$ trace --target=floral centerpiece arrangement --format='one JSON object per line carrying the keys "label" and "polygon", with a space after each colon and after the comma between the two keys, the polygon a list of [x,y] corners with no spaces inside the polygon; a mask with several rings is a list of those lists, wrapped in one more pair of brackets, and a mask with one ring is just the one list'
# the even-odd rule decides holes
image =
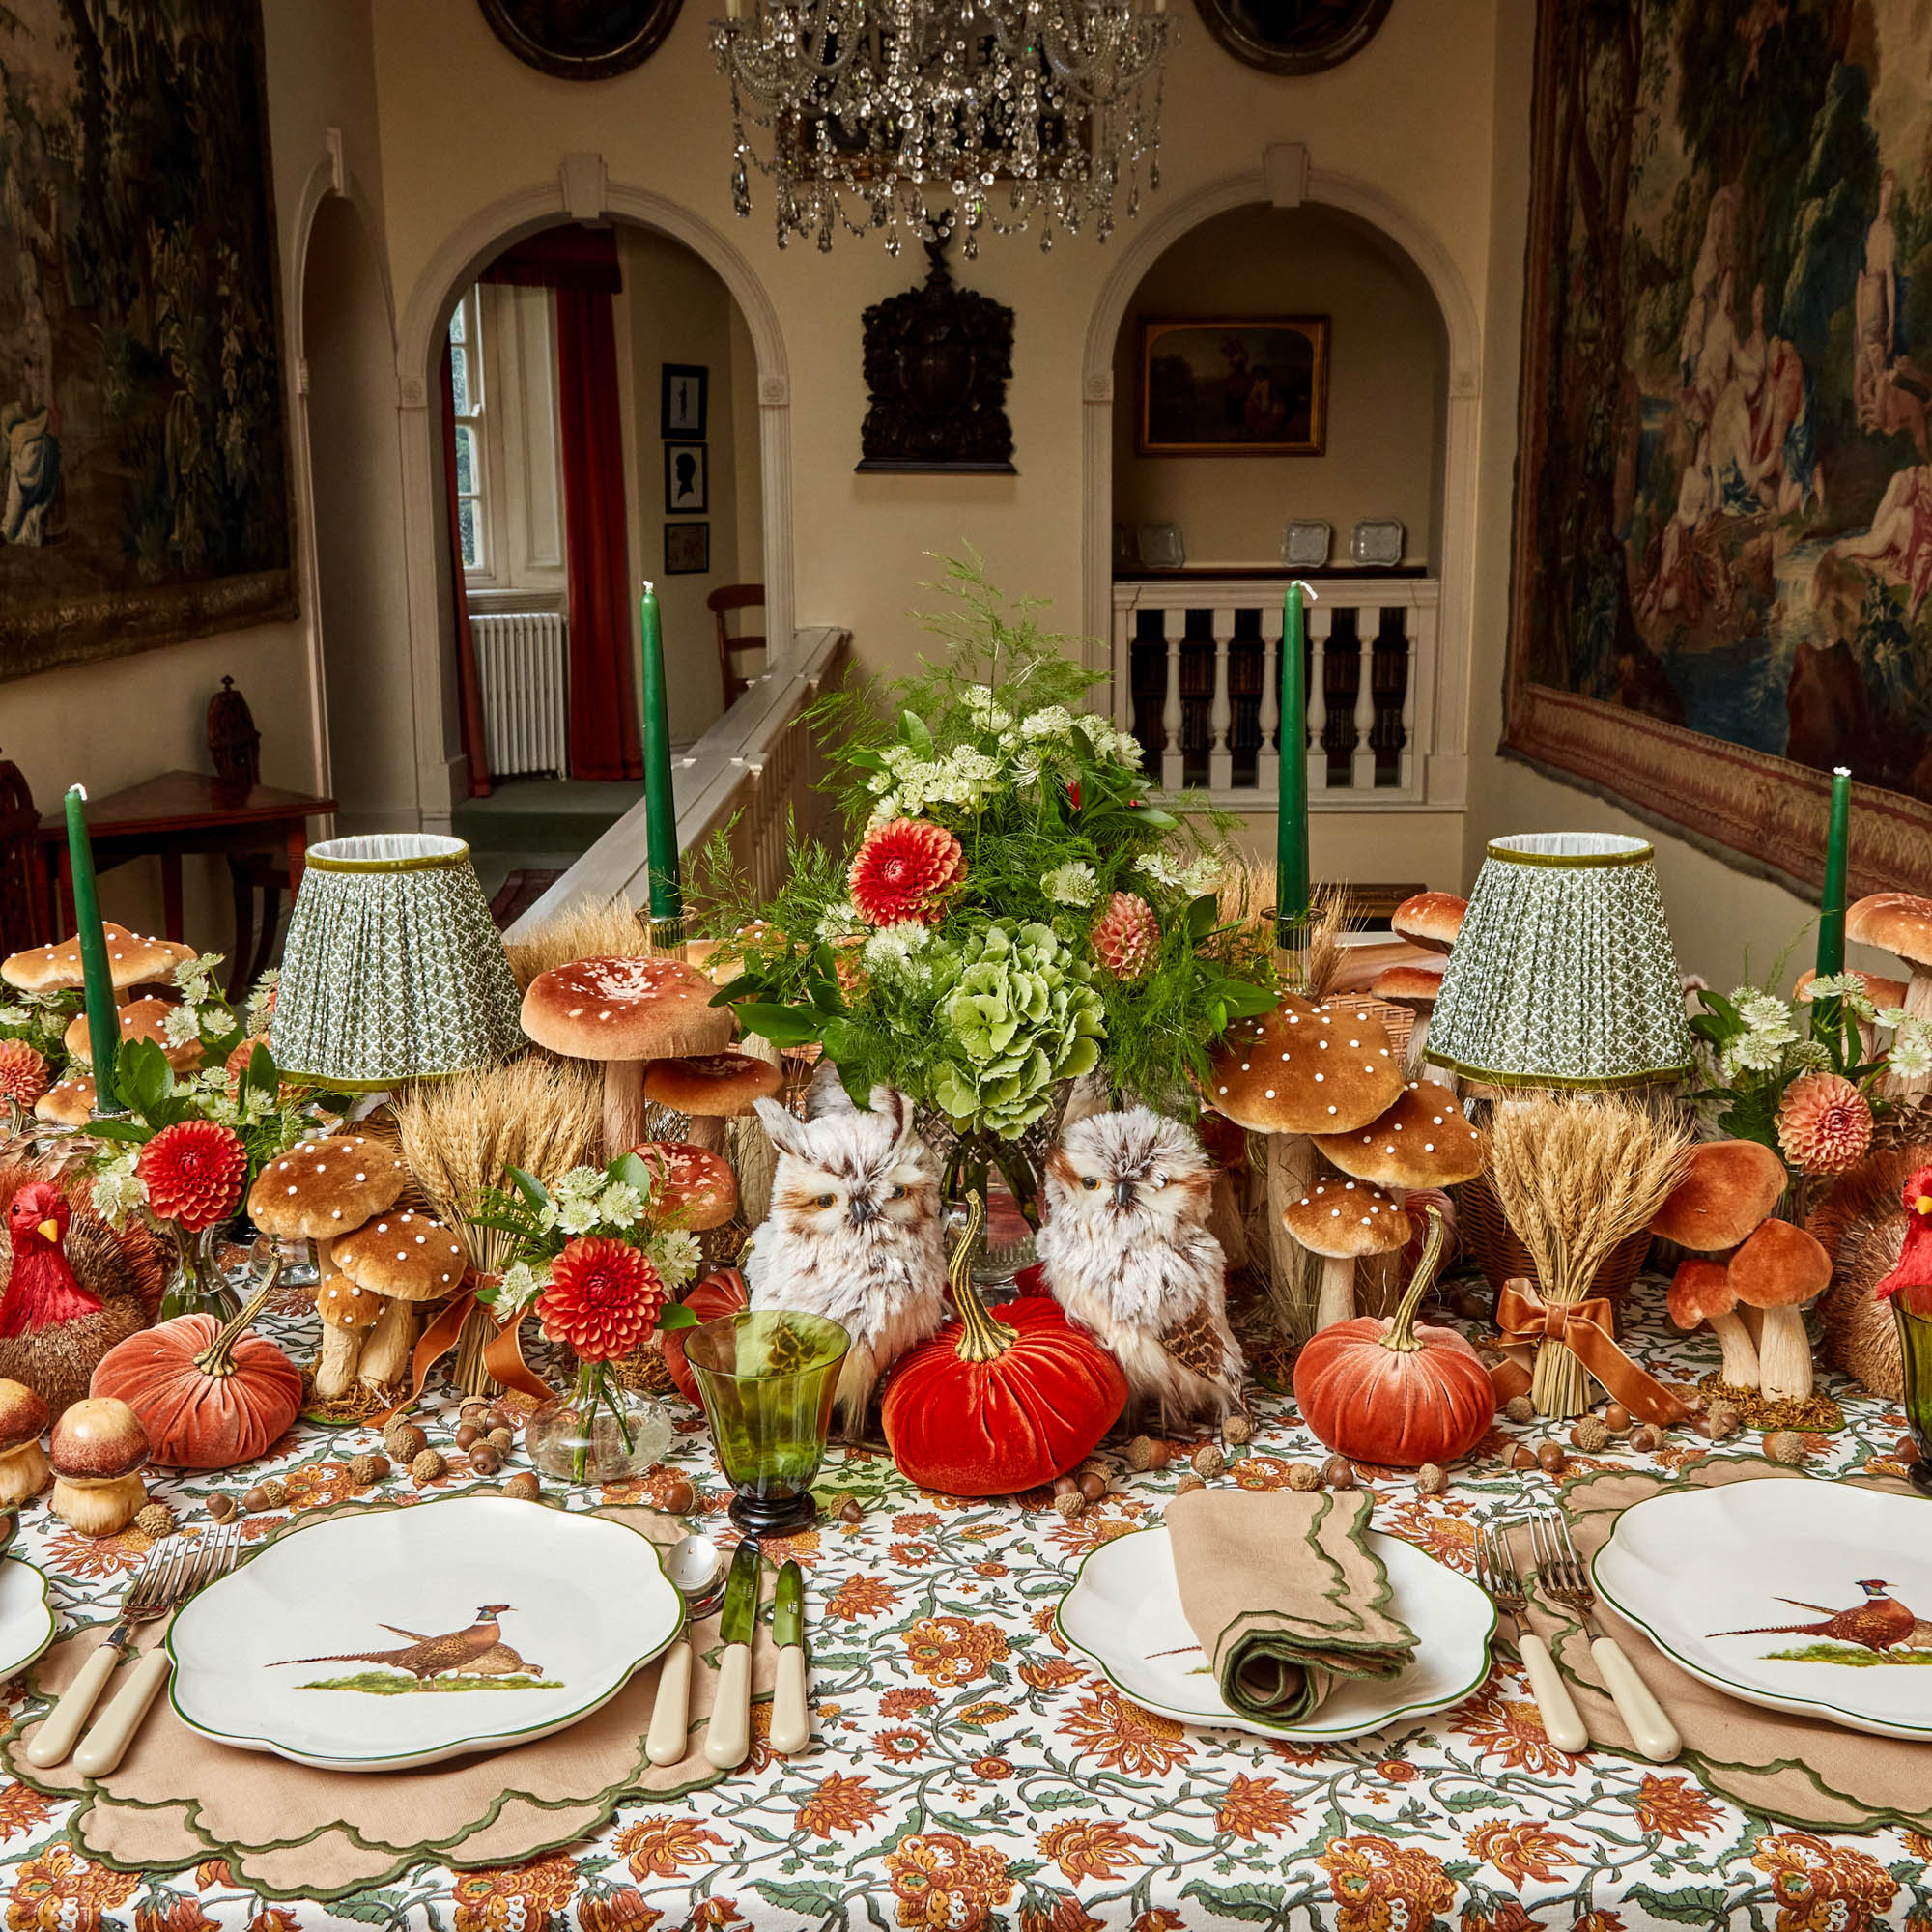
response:
{"label": "floral centerpiece arrangement", "polygon": [[949,646],[896,685],[834,695],[813,713],[853,838],[844,855],[794,838],[789,881],[768,904],[747,896],[720,841],[709,867],[710,929],[741,970],[719,997],[736,1007],[745,1028],[785,1048],[817,1043],[860,1103],[877,1082],[898,1087],[955,1136],[950,1191],[980,1184],[995,1163],[1031,1219],[1037,1187],[1028,1135],[1055,1124],[1068,1081],[1087,1073],[1161,1110],[1193,1112],[1210,1043],[1236,1019],[1272,1007],[1271,952],[1258,923],[1223,923],[1217,901],[1225,862],[1208,838],[1151,802],[1137,741],[1078,705],[1101,673],[1085,671],[1025,604],[1009,607],[972,558],[946,562],[953,610],[926,623]]}

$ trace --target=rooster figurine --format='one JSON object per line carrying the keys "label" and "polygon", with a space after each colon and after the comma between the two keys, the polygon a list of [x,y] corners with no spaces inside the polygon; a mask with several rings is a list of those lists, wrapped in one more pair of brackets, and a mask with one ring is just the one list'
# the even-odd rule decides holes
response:
{"label": "rooster figurine", "polygon": [[55,1416],[87,1395],[93,1370],[108,1350],[150,1323],[163,1283],[159,1259],[152,1234],[137,1226],[122,1236],[86,1209],[77,1212],[56,1182],[34,1178],[17,1186],[6,1206],[7,1247],[0,1255],[0,1376],[33,1387]]}

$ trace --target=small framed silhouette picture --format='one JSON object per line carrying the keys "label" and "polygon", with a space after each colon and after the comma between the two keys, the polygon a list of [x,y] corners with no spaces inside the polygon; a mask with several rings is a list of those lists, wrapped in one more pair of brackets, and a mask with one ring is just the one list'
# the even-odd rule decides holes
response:
{"label": "small framed silhouette picture", "polygon": [[665,575],[706,574],[709,570],[709,522],[666,524],[664,544]]}
{"label": "small framed silhouette picture", "polygon": [[667,515],[688,515],[708,513],[708,469],[706,444],[699,442],[667,442],[664,447],[665,472],[665,507]]}
{"label": "small framed silhouette picture", "polygon": [[679,438],[703,439],[706,434],[708,384],[708,369],[704,365],[662,364],[662,436],[667,439]]}

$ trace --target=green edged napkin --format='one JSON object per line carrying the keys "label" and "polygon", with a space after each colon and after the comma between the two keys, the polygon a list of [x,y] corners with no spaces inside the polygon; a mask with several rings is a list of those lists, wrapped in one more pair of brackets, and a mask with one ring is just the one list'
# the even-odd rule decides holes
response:
{"label": "green edged napkin", "polygon": [[1365,1541],[1373,1499],[1366,1492],[1200,1490],[1177,1496],[1165,1512],[1183,1612],[1208,1658],[1226,1704],[1251,1721],[1287,1728],[1301,1723],[1321,1707],[1337,1678],[1394,1678],[1413,1661],[1415,1634],[1389,1610],[1391,1592],[1384,1566]]}

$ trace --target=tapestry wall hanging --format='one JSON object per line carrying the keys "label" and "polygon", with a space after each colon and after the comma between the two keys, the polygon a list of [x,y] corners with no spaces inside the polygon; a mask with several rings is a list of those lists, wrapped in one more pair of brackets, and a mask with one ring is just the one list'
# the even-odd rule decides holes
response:
{"label": "tapestry wall hanging", "polygon": [[1830,768],[1848,764],[1860,785],[1851,853],[1854,894],[1892,885],[1932,891],[1932,143],[1922,11],[1903,0],[1803,0],[1735,7],[1651,0],[1589,8],[1543,0],[1540,14],[1505,750],[1686,835],[1737,866],[1809,891],[1821,877]]}
{"label": "tapestry wall hanging", "polygon": [[258,1],[9,0],[0,19],[0,680],[296,614],[277,324],[277,276]]}

